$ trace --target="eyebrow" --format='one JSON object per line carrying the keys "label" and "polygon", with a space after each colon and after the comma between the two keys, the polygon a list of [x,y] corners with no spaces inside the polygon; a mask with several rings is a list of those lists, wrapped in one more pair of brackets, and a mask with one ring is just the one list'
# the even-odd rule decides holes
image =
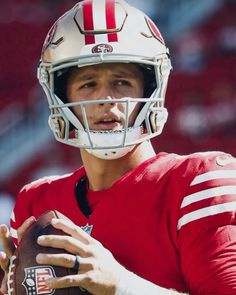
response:
{"label": "eyebrow", "polygon": [[[133,72],[118,71],[116,72],[111,74],[111,77],[120,78],[134,78],[135,76]],[[86,73],[79,75],[79,79],[81,80],[85,80],[86,81],[91,80],[100,76],[98,72],[96,71],[91,71],[93,72]]]}
{"label": "eyebrow", "polygon": [[87,74],[86,72],[85,74],[81,74],[81,77],[79,74],[78,78],[81,80],[85,80],[86,81],[94,79],[97,75],[96,74],[98,73],[92,73],[94,74],[90,73]]}
{"label": "eyebrow", "polygon": [[115,77],[120,78],[122,77],[127,78],[131,78],[135,77],[134,73],[130,71],[130,72],[129,72],[120,71],[116,72],[112,75]]}

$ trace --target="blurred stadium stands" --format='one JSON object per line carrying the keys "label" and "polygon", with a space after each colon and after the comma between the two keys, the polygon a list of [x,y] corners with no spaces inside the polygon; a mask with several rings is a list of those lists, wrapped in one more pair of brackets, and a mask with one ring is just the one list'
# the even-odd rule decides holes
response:
{"label": "blurred stadium stands", "polygon": [[[167,95],[167,105],[169,112],[169,119],[162,135],[153,141],[156,150],[174,152],[183,154],[197,151],[216,150],[223,150],[236,155],[236,1],[204,0],[168,0],[164,1],[154,0],[145,1],[141,0],[130,0],[129,2],[143,9],[155,20],[163,34],[170,49],[174,68],[169,84]],[[21,187],[26,183],[44,175],[63,173],[70,171],[80,165],[79,150],[56,143],[47,125],[48,110],[45,97],[36,79],[36,70],[42,45],[47,32],[55,19],[76,2],[71,0],[33,0],[12,0],[1,3],[0,18],[1,43],[0,52],[0,127],[0,191],[15,196]],[[0,205],[0,214],[4,208]]]}

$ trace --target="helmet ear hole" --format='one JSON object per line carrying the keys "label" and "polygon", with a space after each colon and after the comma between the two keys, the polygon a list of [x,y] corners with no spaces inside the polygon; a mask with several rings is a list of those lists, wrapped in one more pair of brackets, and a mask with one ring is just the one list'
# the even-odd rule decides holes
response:
{"label": "helmet ear hole", "polygon": [[56,116],[60,113],[58,109],[54,109],[53,114],[49,117],[49,121],[48,122],[51,129],[55,131],[56,135],[57,136],[61,139],[64,139],[65,137],[65,132],[66,124],[62,116]]}
{"label": "helmet ear hole", "polygon": [[150,120],[150,124],[152,129],[152,132],[157,132],[157,116],[158,116],[156,112],[152,112],[150,115],[149,120]]}
{"label": "helmet ear hole", "polygon": [[163,121],[164,123],[166,122],[168,117],[168,113],[166,108],[163,108],[163,109],[155,111],[154,111],[150,114],[149,119],[152,130],[152,132],[157,133],[162,131],[163,127]]}

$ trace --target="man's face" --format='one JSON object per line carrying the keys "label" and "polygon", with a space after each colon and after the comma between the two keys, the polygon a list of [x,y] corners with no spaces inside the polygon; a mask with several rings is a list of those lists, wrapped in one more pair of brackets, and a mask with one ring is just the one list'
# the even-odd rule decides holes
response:
{"label": "man's face", "polygon": [[[90,130],[119,130],[124,128],[126,112],[128,111],[129,123],[131,127],[136,117],[140,107],[140,103],[131,102],[127,111],[125,103],[116,103],[112,102],[112,99],[118,99],[126,97],[137,98],[143,97],[144,89],[144,79],[143,74],[139,68],[135,64],[114,63],[112,64],[102,64],[76,69],[72,72],[67,84],[67,96],[69,102],[74,102],[100,100],[106,99],[109,103],[92,104],[86,105],[85,109]],[[84,124],[80,105],[72,108],[75,113],[83,124]]]}

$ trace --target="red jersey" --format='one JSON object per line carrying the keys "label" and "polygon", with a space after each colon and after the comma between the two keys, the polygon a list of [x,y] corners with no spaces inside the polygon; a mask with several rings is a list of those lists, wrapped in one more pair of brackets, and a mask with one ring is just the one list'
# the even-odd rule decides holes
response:
{"label": "red jersey", "polygon": [[160,153],[124,175],[108,189],[94,192],[88,189],[87,194],[88,203],[92,214],[87,218],[79,208],[76,198],[75,189],[78,182],[86,173],[83,167],[71,174],[58,177],[46,177],[25,186],[18,195],[11,223],[11,230],[13,237],[17,238],[16,231],[25,219],[32,215],[37,217],[47,210],[53,209],[61,212],[72,220],[76,225],[83,226],[90,225],[92,229],[91,235],[111,251],[116,259],[129,270],[146,279],[166,288],[170,288],[195,294],[236,294],[236,159],[226,154],[219,152],[210,152],[181,156],[174,154]]}

